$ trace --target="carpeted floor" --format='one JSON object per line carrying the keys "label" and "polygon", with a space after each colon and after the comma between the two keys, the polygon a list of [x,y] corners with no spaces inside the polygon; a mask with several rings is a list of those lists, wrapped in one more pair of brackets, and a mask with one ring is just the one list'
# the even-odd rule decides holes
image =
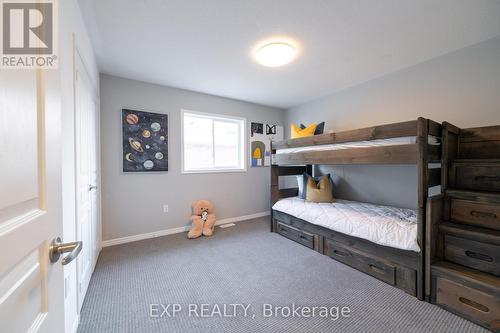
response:
{"label": "carpeted floor", "polygon": [[[101,253],[81,312],[79,332],[302,332],[398,332],[487,332],[481,328],[438,307],[418,300],[397,289],[269,231],[268,218],[241,222],[234,227],[223,229],[217,228],[214,237],[187,241],[184,233],[105,248]],[[278,316],[270,316],[270,307],[289,307],[278,311]],[[336,315],[343,307],[349,307],[350,313],[344,308],[344,316]],[[293,315],[292,303],[300,309]],[[312,318],[312,307],[317,307]],[[222,308],[227,303],[225,314]],[[174,306],[177,311],[173,317]]]}

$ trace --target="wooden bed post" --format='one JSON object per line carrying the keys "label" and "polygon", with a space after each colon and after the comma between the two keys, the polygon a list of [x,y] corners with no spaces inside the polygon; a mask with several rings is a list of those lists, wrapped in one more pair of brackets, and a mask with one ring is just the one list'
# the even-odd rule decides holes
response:
{"label": "wooden bed post", "polygon": [[421,268],[417,271],[419,284],[417,290],[417,296],[420,300],[424,300],[424,274],[423,270],[425,266],[425,222],[426,216],[425,211],[428,194],[428,180],[429,176],[428,159],[428,120],[420,117],[417,121],[417,157],[418,191],[418,230],[417,240],[421,250]]}
{"label": "wooden bed post", "polygon": [[451,165],[451,161],[457,158],[458,154],[458,141],[459,129],[455,126],[447,122],[444,122],[442,132],[442,193],[448,188],[449,184],[449,169]]}
{"label": "wooden bed post", "polygon": [[279,200],[279,166],[273,164],[273,157],[276,153],[276,149],[273,146],[274,142],[271,140],[271,156],[270,161],[271,159],[270,165],[271,163],[270,170],[270,231],[273,232],[275,231],[275,224],[272,207],[275,202]]}
{"label": "wooden bed post", "polygon": [[[459,136],[460,132],[459,128],[447,122],[443,122],[442,139],[442,165],[441,174],[442,182],[441,187],[441,191],[444,195],[447,189],[452,185],[453,187],[454,184],[450,184],[450,178],[454,181],[455,177],[452,173],[455,171],[451,168],[452,164],[452,161],[458,157]],[[450,213],[449,200],[445,199],[443,203],[443,220],[450,220]]]}
{"label": "wooden bed post", "polygon": [[279,177],[282,176],[296,175],[301,174],[304,172],[311,172],[312,168],[310,165],[306,166],[281,166],[273,163],[273,157],[276,153],[276,149],[274,146],[275,142],[271,142],[271,152],[270,181],[270,230],[272,232],[276,232],[276,223],[273,212],[272,207],[276,202],[283,198],[289,197],[296,196],[298,192],[298,188],[293,188],[279,189]]}
{"label": "wooden bed post", "polygon": [[310,165],[307,165],[305,166],[306,170],[305,172],[310,175],[314,177],[316,175],[312,174],[314,173],[314,165],[308,164]]}
{"label": "wooden bed post", "polygon": [[270,213],[271,220],[270,227],[270,231],[273,232],[276,230],[272,207],[279,199],[280,195],[279,194],[279,166],[275,165],[271,165],[270,169],[271,171],[271,175],[270,208]]}
{"label": "wooden bed post", "polygon": [[431,197],[429,197],[427,201],[426,213],[425,240],[425,267],[424,271],[425,275],[424,283],[425,291],[425,299],[427,302],[431,302],[431,266],[433,263],[435,257],[439,257],[438,240],[438,226],[442,218],[443,194]]}
{"label": "wooden bed post", "polygon": [[458,153],[458,141],[459,129],[455,126],[447,122],[443,122],[442,126],[441,143],[441,195],[428,198],[426,208],[425,239],[425,277],[424,281],[425,293],[425,300],[431,303],[432,283],[432,276],[431,267],[436,260],[441,260],[443,256],[443,235],[438,232],[438,227],[442,220],[449,220],[449,212],[450,214],[449,202],[445,195],[446,191],[449,186],[449,175],[451,168],[451,161],[457,157]]}

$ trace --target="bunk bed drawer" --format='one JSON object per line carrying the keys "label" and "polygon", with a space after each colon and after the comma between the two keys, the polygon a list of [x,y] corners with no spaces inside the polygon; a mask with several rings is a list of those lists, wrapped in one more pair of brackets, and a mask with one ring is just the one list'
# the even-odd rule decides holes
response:
{"label": "bunk bed drawer", "polygon": [[482,203],[471,201],[456,199],[451,199],[450,203],[451,209],[450,215],[452,221],[493,229],[500,230],[500,206],[497,204]]}
{"label": "bunk bed drawer", "polygon": [[500,246],[476,241],[449,235],[445,235],[444,246],[444,256],[446,260],[468,267],[500,276]]}
{"label": "bunk bed drawer", "polygon": [[325,240],[325,253],[330,257],[346,264],[366,273],[392,285],[396,285],[396,267],[370,255],[342,244],[329,240]]}
{"label": "bunk bed drawer", "polygon": [[436,296],[435,303],[455,313],[475,322],[479,323],[496,332],[500,332],[500,298],[498,294],[489,294],[471,287],[455,282],[443,277],[437,276],[435,279]]}
{"label": "bunk bed drawer", "polygon": [[500,191],[500,166],[483,163],[473,163],[465,164],[455,164],[455,184],[456,188],[461,189],[488,191]]}
{"label": "bunk bed drawer", "polygon": [[314,249],[315,241],[315,236],[312,234],[298,229],[285,224],[278,221],[277,224],[277,232],[283,236],[287,238],[295,241],[309,248]]}

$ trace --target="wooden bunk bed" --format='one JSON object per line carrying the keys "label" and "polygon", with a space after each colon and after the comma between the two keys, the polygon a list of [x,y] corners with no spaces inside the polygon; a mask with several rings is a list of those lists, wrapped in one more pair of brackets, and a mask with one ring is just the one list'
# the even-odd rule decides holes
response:
{"label": "wooden bunk bed", "polygon": [[[273,160],[271,167],[271,207],[281,199],[298,196],[298,188],[279,189],[279,176],[299,175],[305,172],[311,174],[314,165],[365,164],[409,164],[417,166],[418,180],[418,197],[417,226],[417,241],[421,252],[411,251],[380,245],[364,239],[347,235],[306,221],[278,210],[272,209],[271,230],[310,248],[369,274],[404,291],[421,299],[424,298],[425,219],[426,215],[426,204],[430,187],[437,186],[441,184],[441,146],[429,144],[429,136],[441,139],[441,125],[429,119],[419,118],[417,120],[390,124],[354,130],[320,135],[272,143]],[[349,145],[338,150],[302,150],[287,152],[293,148],[342,144],[364,141],[391,139],[414,136],[412,143],[351,148]],[[279,150],[286,151],[278,154]],[[433,167],[428,166],[432,163]]]}

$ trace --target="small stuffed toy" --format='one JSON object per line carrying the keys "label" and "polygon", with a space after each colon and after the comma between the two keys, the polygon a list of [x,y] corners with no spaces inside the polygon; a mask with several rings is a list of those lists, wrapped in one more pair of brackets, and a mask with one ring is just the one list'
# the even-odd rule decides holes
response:
{"label": "small stuffed toy", "polygon": [[210,201],[206,200],[196,200],[198,201],[193,201],[192,206],[193,214],[191,217],[192,227],[188,234],[188,238],[192,239],[200,237],[203,233],[204,236],[211,236],[214,230],[214,226],[216,221],[214,213],[214,209],[213,205]]}

